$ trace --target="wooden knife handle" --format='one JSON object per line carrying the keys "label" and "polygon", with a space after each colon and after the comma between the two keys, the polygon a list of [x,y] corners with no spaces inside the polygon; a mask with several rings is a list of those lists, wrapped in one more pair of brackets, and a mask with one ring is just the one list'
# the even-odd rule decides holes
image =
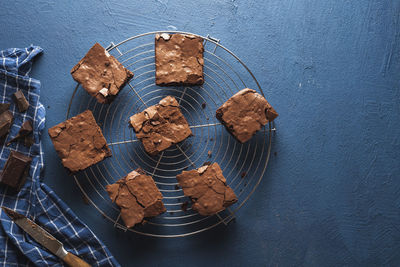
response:
{"label": "wooden knife handle", "polygon": [[73,254],[68,252],[66,256],[63,259],[63,261],[71,267],[90,267],[90,265],[83,260],[78,257],[77,256]]}

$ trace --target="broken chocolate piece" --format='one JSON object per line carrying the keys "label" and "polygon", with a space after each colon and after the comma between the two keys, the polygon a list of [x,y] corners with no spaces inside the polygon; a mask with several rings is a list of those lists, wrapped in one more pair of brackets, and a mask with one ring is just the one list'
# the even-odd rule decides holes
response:
{"label": "broken chocolate piece", "polygon": [[11,144],[9,143],[16,141],[20,139],[24,139],[33,132],[33,129],[32,124],[30,120],[26,120],[22,125],[17,135],[6,144],[9,145]]}
{"label": "broken chocolate piece", "polygon": [[155,155],[171,146],[180,142],[192,135],[192,133],[187,122],[180,109],[178,103],[175,98],[171,96],[167,96],[159,102],[159,104],[149,107],[142,112],[134,115],[130,117],[130,124],[133,128],[137,137],[142,143],[147,153],[151,155]]}
{"label": "broken chocolate piece", "polygon": [[24,139],[24,145],[27,147],[29,147],[33,145],[34,144],[34,140],[32,136],[26,136]]}
{"label": "broken chocolate piece", "polygon": [[143,223],[145,217],[154,217],[166,211],[166,210],[162,201],[163,198],[161,193],[158,189],[151,176],[146,175],[140,168],[131,172],[126,176],[115,183],[106,186],[106,189],[112,201],[116,203],[121,208],[121,217],[127,227],[130,228],[139,223]]}
{"label": "broken chocolate piece", "polygon": [[170,34],[164,33],[162,34],[157,34],[155,38],[155,54],[156,76],[156,84],[165,86],[172,85],[200,85],[204,83],[203,70],[204,61],[203,56],[204,49],[203,44],[203,39],[197,36],[181,34]]}
{"label": "broken chocolate piece", "polygon": [[10,104],[11,103],[0,103],[0,114],[6,111],[7,110],[9,110]]}
{"label": "broken chocolate piece", "polygon": [[19,191],[21,187],[25,184],[26,178],[27,178],[32,158],[24,155],[16,151],[11,151],[11,152],[1,174],[0,178],[0,182],[9,186]]}
{"label": "broken chocolate piece", "polygon": [[226,128],[239,142],[244,143],[249,140],[259,130],[270,121],[272,121],[279,115],[263,96],[259,94],[254,90],[246,88],[238,92],[225,102],[216,112],[216,116]]}
{"label": "broken chocolate piece", "polygon": [[13,116],[12,112],[8,110],[6,110],[6,111],[0,114],[0,138],[5,136],[8,134],[14,119]]}
{"label": "broken chocolate piece", "polygon": [[84,89],[92,96],[96,98],[99,103],[110,103],[122,89],[129,80],[133,77],[133,73],[127,69],[114,57],[107,52],[100,44],[96,43],[78,63],[72,68],[71,73],[74,80],[81,84]]}
{"label": "broken chocolate piece", "polygon": [[28,109],[29,105],[29,103],[25,97],[22,91],[20,90],[17,91],[17,92],[13,94],[13,98],[18,107],[19,112],[24,112]]}
{"label": "broken chocolate piece", "polygon": [[49,135],[58,154],[62,161],[63,166],[73,172],[81,171],[101,161],[105,158],[111,156],[111,151],[108,146],[99,126],[97,124],[92,112],[89,110],[86,111],[59,124],[53,127],[48,130]]}
{"label": "broken chocolate piece", "polygon": [[237,202],[237,197],[231,188],[226,184],[226,180],[223,175],[220,167],[216,162],[211,165],[205,165],[196,170],[184,171],[180,174],[176,176],[179,184],[182,188],[185,196],[190,197],[193,202],[192,208],[197,211],[202,215],[206,216],[215,214],[223,210],[227,207]]}
{"label": "broken chocolate piece", "polygon": [[181,204],[181,210],[185,212],[186,212],[188,207],[188,203],[186,200],[185,202]]}

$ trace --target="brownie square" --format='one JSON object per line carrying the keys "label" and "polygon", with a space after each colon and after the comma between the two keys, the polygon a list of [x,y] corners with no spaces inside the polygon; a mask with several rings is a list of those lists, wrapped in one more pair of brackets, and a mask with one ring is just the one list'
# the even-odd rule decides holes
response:
{"label": "brownie square", "polygon": [[250,139],[263,126],[269,122],[267,121],[273,121],[278,115],[278,114],[265,98],[254,90],[245,88],[234,95],[223,104],[216,112],[216,117],[224,124],[226,128],[239,142],[244,143]]}
{"label": "brownie square", "polygon": [[151,176],[146,175],[140,168],[131,172],[126,176],[115,183],[106,186],[106,189],[112,201],[120,207],[121,213],[121,217],[128,229],[136,224],[143,222],[144,217],[154,217],[166,211],[162,201],[163,198],[154,181]]}
{"label": "brownie square", "polygon": [[97,124],[91,110],[86,110],[86,111],[59,124],[53,127],[48,130],[49,135],[58,154],[61,159],[64,166],[72,172],[80,171],[103,160],[106,157],[111,156],[111,152],[102,133],[100,128]]}
{"label": "brownie square", "polygon": [[86,91],[92,96],[96,98],[99,103],[110,103],[129,80],[133,77],[133,73],[128,70],[115,58],[106,51],[100,44],[96,43],[78,63],[72,68],[71,73],[74,80],[81,84]]}
{"label": "brownie square", "polygon": [[221,169],[217,162],[212,164],[203,166],[195,170],[185,171],[178,175],[177,176],[178,183],[182,188],[185,196],[190,197],[193,203],[192,209],[205,216],[215,214],[223,210],[233,204],[237,202],[237,197],[231,188],[227,185]]}
{"label": "brownie square", "polygon": [[156,84],[164,86],[173,85],[200,85],[204,83],[203,72],[203,67],[204,63],[203,54],[204,50],[203,45],[203,39],[192,35],[178,34],[170,34],[164,33],[155,35],[155,54],[156,76]]}
{"label": "brownie square", "polygon": [[32,158],[16,151],[11,151],[6,163],[0,176],[0,182],[9,186],[19,191],[24,184],[28,175]]}
{"label": "brownie square", "polygon": [[192,135],[192,133],[186,120],[180,110],[179,105],[175,98],[171,96],[167,96],[159,102],[159,104],[149,107],[142,112],[134,115],[130,117],[130,124],[133,128],[137,137],[142,142],[146,152],[151,155],[155,155],[168,148],[172,145],[180,142]]}

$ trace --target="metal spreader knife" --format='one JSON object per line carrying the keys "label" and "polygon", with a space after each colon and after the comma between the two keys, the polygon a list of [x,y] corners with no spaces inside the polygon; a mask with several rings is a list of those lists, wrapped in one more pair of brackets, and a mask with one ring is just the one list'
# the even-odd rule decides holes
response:
{"label": "metal spreader knife", "polygon": [[21,228],[28,234],[37,242],[54,254],[60,258],[67,264],[72,267],[90,267],[90,265],[75,255],[65,250],[62,243],[55,238],[49,233],[41,227],[31,220],[20,214],[6,207],[1,207],[4,211],[12,220],[16,224]]}

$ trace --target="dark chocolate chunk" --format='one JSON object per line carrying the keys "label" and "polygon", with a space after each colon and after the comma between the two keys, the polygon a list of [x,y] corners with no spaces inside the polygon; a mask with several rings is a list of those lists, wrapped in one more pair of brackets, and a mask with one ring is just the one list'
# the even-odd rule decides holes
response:
{"label": "dark chocolate chunk", "polygon": [[259,94],[254,90],[246,88],[238,92],[223,104],[216,112],[216,116],[226,128],[239,142],[243,143],[251,139],[252,136],[266,124],[270,121],[272,121],[279,115],[263,96]]}
{"label": "dark chocolate chunk", "polygon": [[211,165],[211,162],[209,161],[207,161],[203,163],[202,166]]}
{"label": "dark chocolate chunk", "polygon": [[231,188],[226,184],[226,180],[223,175],[220,167],[216,162],[211,165],[206,165],[194,170],[188,171],[184,171],[180,174],[177,177],[178,182],[182,188],[185,196],[190,197],[193,203],[192,208],[200,214],[206,216],[215,214],[223,210],[227,207],[237,202],[237,197]]}
{"label": "dark chocolate chunk", "polygon": [[151,176],[146,175],[142,170],[138,169],[129,173],[129,174],[115,183],[106,186],[106,189],[112,201],[116,203],[121,208],[121,217],[127,227],[129,228],[139,223],[143,223],[145,217],[154,217],[166,211],[166,210],[162,201],[163,198],[161,193],[158,189]]}
{"label": "dark chocolate chunk", "polygon": [[6,144],[8,145],[12,142],[16,141],[20,139],[24,139],[33,132],[33,129],[32,124],[30,120],[26,120],[22,125],[17,135]]}
{"label": "dark chocolate chunk", "polygon": [[6,111],[7,110],[9,110],[10,104],[11,103],[0,103],[0,114]]}
{"label": "dark chocolate chunk", "polygon": [[186,212],[188,207],[188,203],[186,200],[185,202],[181,204],[181,210],[185,212]]}
{"label": "dark chocolate chunk", "polygon": [[33,145],[34,144],[34,140],[32,136],[26,136],[24,139],[24,145],[27,147],[29,147]]}
{"label": "dark chocolate chunk", "polygon": [[8,134],[14,119],[13,116],[12,112],[8,110],[7,110],[0,114],[0,138],[5,136]]}
{"label": "dark chocolate chunk", "polygon": [[156,84],[165,86],[172,85],[199,85],[204,83],[203,72],[203,67],[204,63],[203,54],[204,50],[203,45],[203,39],[192,35],[178,34],[170,34],[165,33],[161,34],[157,34],[155,38],[155,54],[156,76]]}
{"label": "dark chocolate chunk", "polygon": [[59,124],[53,127],[48,130],[49,135],[58,154],[61,159],[64,166],[72,172],[83,170],[101,161],[105,158],[111,156],[111,151],[108,146],[99,126],[97,124],[92,112],[89,110],[86,111]]}
{"label": "dark chocolate chunk", "polygon": [[122,89],[129,80],[133,77],[133,73],[127,69],[114,57],[107,52],[100,44],[96,43],[80,61],[72,68],[71,73],[73,79],[80,83],[85,90],[92,96],[96,98],[99,103],[110,103]]}
{"label": "dark chocolate chunk", "polygon": [[246,172],[242,172],[241,174],[241,178],[244,178],[246,176]]}
{"label": "dark chocolate chunk", "polygon": [[178,185],[175,185],[175,190],[179,190],[180,189]]}
{"label": "dark chocolate chunk", "polygon": [[9,186],[19,191],[22,186],[24,185],[29,172],[30,165],[32,158],[24,155],[16,151],[11,151],[11,152],[1,174],[0,178],[0,182]]}
{"label": "dark chocolate chunk", "polygon": [[134,115],[130,117],[130,124],[133,128],[137,137],[142,143],[147,153],[151,155],[155,155],[171,146],[180,142],[192,135],[189,125],[180,110],[179,105],[175,98],[171,96],[167,96],[159,102],[159,104],[149,107],[142,112]]}
{"label": "dark chocolate chunk", "polygon": [[17,91],[17,92],[13,94],[13,98],[18,107],[19,112],[24,112],[28,109],[29,105],[29,103],[25,97],[22,91],[20,90]]}
{"label": "dark chocolate chunk", "polygon": [[206,103],[202,103],[201,107],[203,108],[201,109],[205,109],[206,105]]}

